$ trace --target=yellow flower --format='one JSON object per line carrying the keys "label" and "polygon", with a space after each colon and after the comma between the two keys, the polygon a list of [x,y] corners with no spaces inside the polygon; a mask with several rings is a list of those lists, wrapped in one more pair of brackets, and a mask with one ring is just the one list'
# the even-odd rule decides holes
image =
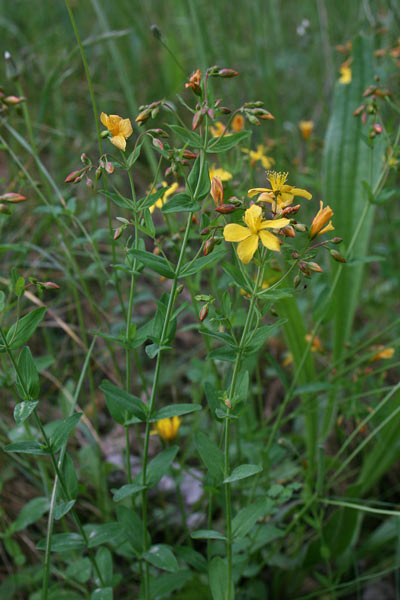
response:
{"label": "yellow flower", "polygon": [[[211,134],[212,132],[213,137],[221,137],[224,133],[226,128],[225,126],[222,122],[218,121],[217,121],[214,126],[210,126]],[[231,135],[228,133],[224,134],[227,135]]]}
{"label": "yellow flower", "polygon": [[110,140],[115,146],[121,150],[125,151],[126,147],[126,139],[132,135],[133,131],[130,119],[129,118],[123,119],[117,115],[106,115],[103,111],[100,116],[100,119],[103,125],[108,129],[112,136]]}
{"label": "yellow flower", "polygon": [[[311,227],[309,233],[309,238],[312,239],[317,236],[321,235],[329,231],[335,230],[332,224],[332,221],[328,220],[334,215],[333,211],[329,206],[323,207],[323,201],[320,201],[320,208],[318,212],[311,223]],[[328,225],[325,224],[329,221]]]}
{"label": "yellow flower", "polygon": [[307,121],[301,120],[298,125],[303,139],[305,141],[309,139],[313,130],[314,126],[314,122],[311,120]]}
{"label": "yellow flower", "polygon": [[162,419],[156,422],[155,427],[151,432],[152,435],[156,434],[160,436],[164,441],[169,441],[173,440],[176,436],[180,427],[181,419],[177,416],[173,416],[175,417]]}
{"label": "yellow flower", "polygon": [[347,61],[341,65],[340,70],[340,75],[339,82],[343,84],[348,84],[351,82],[352,78],[352,72],[348,61]]}
{"label": "yellow flower", "polygon": [[259,205],[253,205],[245,211],[244,221],[247,227],[236,224],[230,224],[226,225],[223,232],[225,240],[231,242],[240,242],[238,248],[238,255],[240,260],[245,264],[249,263],[253,257],[258,247],[260,239],[265,247],[271,250],[279,252],[280,248],[279,239],[273,234],[264,230],[269,229],[279,229],[289,224],[291,220],[283,218],[275,220],[263,220],[262,209]]}
{"label": "yellow flower", "polygon": [[[163,205],[167,202],[169,196],[174,193],[179,186],[178,182],[174,182],[170,187],[167,182],[163,181],[162,184],[163,188],[167,188],[163,195],[149,208],[150,213],[153,213],[156,207],[161,209]],[[153,192],[156,190],[154,189],[151,191]]]}
{"label": "yellow flower", "polygon": [[292,204],[294,197],[300,196],[310,200],[313,196],[306,190],[285,184],[289,173],[270,171],[267,174],[267,179],[271,185],[271,189],[267,188],[253,188],[248,191],[248,195],[252,197],[260,193],[260,195],[257,201],[265,201],[274,205],[274,210],[277,212],[289,205]]}
{"label": "yellow flower", "polygon": [[250,152],[247,148],[242,148],[242,152],[249,153],[251,164],[253,167],[257,162],[261,162],[262,166],[266,169],[270,169],[275,162],[273,158],[266,155],[266,147],[260,143],[257,147],[256,151],[251,150]]}
{"label": "yellow flower", "polygon": [[231,179],[232,178],[232,174],[228,171],[225,170],[221,168],[215,168],[217,167],[213,164],[209,170],[209,174],[210,180],[211,182],[214,177],[218,177],[221,181],[227,181]]}
{"label": "yellow flower", "polygon": [[236,114],[232,121],[232,128],[234,132],[238,132],[244,129],[244,119],[243,115],[239,114]]}
{"label": "yellow flower", "polygon": [[[311,351],[314,352],[318,352],[322,353],[323,352],[323,348],[322,344],[320,340],[316,335],[313,339],[311,346]],[[311,334],[306,334],[305,339],[308,343],[310,342],[311,338]]]}
{"label": "yellow flower", "polygon": [[394,355],[395,349],[392,347],[386,347],[386,348],[382,345],[374,347],[374,350],[378,350],[378,352],[370,358],[370,362],[374,362],[379,360],[382,359],[390,359]]}

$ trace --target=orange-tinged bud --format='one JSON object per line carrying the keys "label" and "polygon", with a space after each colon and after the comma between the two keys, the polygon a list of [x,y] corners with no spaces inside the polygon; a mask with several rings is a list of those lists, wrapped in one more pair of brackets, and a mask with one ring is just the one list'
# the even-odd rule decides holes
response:
{"label": "orange-tinged bud", "polygon": [[323,272],[323,269],[317,263],[313,262],[308,262],[307,264],[309,268],[313,271],[318,272]]}
{"label": "orange-tinged bud", "polygon": [[184,150],[183,155],[184,158],[191,159],[196,159],[197,157],[199,155],[189,150]]}
{"label": "orange-tinged bud", "polygon": [[21,194],[17,193],[8,192],[0,196],[0,200],[4,202],[13,203],[17,203],[22,202],[27,200],[27,198]]}
{"label": "orange-tinged bud", "polygon": [[346,260],[337,250],[332,249],[331,248],[330,253],[334,260],[338,262],[344,263],[348,262]]}
{"label": "orange-tinged bud", "polygon": [[46,289],[60,289],[60,286],[57,284],[53,282],[49,281],[45,282],[37,282],[38,284]]}
{"label": "orange-tinged bud", "polygon": [[219,205],[216,209],[216,211],[221,214],[227,214],[231,213],[235,211],[237,207],[233,204],[226,203]]}
{"label": "orange-tinged bud", "polygon": [[239,73],[233,69],[227,68],[223,68],[217,73],[215,74],[217,75],[224,78],[231,78],[235,77],[239,75]]}
{"label": "orange-tinged bud", "polygon": [[24,97],[19,97],[11,95],[3,98],[3,102],[9,105],[17,105],[26,100],[25,99]]}
{"label": "orange-tinged bud", "polygon": [[287,207],[282,210],[281,215],[283,217],[287,215],[293,214],[297,213],[301,206],[302,205],[298,204],[296,205]]}
{"label": "orange-tinged bud", "polygon": [[210,233],[210,229],[209,227],[205,227],[207,228],[204,228],[200,231],[200,235],[208,235]]}
{"label": "orange-tinged bud", "polygon": [[210,238],[212,239],[208,239],[205,243],[203,252],[204,256],[206,256],[210,254],[213,250],[215,246],[215,242],[214,238]]}
{"label": "orange-tinged bud", "polygon": [[373,126],[373,130],[374,130],[377,135],[378,133],[378,135],[382,133],[383,129],[381,125],[377,123],[376,122]]}
{"label": "orange-tinged bud", "polygon": [[192,129],[193,131],[196,130],[199,125],[200,125],[203,118],[203,114],[201,110],[198,110],[194,115],[192,121]]}
{"label": "orange-tinged bud", "polygon": [[79,182],[83,178],[85,171],[85,169],[80,169],[82,170],[77,170],[72,172],[68,175],[64,181],[66,183],[75,183]]}
{"label": "orange-tinged bud", "polygon": [[244,129],[244,119],[243,115],[239,114],[236,114],[232,121],[232,129],[234,132],[238,132]]}
{"label": "orange-tinged bud", "polygon": [[364,103],[354,110],[353,115],[354,117],[358,116],[364,111],[365,107]]}
{"label": "orange-tinged bud", "polygon": [[311,120],[301,120],[298,125],[303,139],[305,141],[309,139],[312,133],[314,126],[314,122]]}
{"label": "orange-tinged bud", "polygon": [[198,69],[194,72],[193,72],[190,78],[188,83],[185,83],[185,88],[187,88],[191,87],[194,93],[199,96],[201,95],[201,73],[200,69]]}
{"label": "orange-tinged bud", "polygon": [[335,230],[330,219],[334,215],[333,211],[329,206],[323,207],[323,203],[324,202],[320,201],[320,208],[313,220],[311,226],[309,233],[309,238],[312,239],[328,231]]}
{"label": "orange-tinged bud", "polygon": [[289,225],[281,229],[281,233],[282,233],[287,237],[295,238],[295,231],[293,227]]}
{"label": "orange-tinged bud", "polygon": [[210,192],[213,199],[217,207],[223,203],[224,193],[223,185],[221,180],[218,176],[214,176],[211,183],[211,188]]}

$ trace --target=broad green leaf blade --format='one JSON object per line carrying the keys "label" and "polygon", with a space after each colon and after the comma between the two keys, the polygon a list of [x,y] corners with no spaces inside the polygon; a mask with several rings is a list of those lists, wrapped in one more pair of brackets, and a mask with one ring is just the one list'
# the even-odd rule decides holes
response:
{"label": "broad green leaf blade", "polygon": [[137,259],[146,266],[157,273],[167,278],[173,279],[176,275],[166,259],[160,256],[157,256],[149,252],[140,250],[133,249],[129,251],[129,255]]}
{"label": "broad green leaf blade", "polygon": [[201,161],[201,156],[199,155],[195,161],[192,169],[189,174],[187,182],[188,190],[188,194],[191,191],[192,196],[195,201],[199,201],[205,198],[209,194],[211,186],[209,175],[208,166],[207,161],[204,160],[203,169],[200,175]]}
{"label": "broad green leaf blade", "polygon": [[70,434],[73,430],[79,421],[83,413],[74,413],[74,414],[59,422],[53,430],[50,436],[50,444],[53,452],[57,452],[67,441]]}
{"label": "broad green leaf blade", "polygon": [[91,600],[113,600],[113,591],[112,587],[106,586],[108,587],[96,588],[91,594]]}
{"label": "broad green leaf blade", "polygon": [[10,444],[3,448],[5,452],[14,452],[30,454],[35,455],[45,455],[50,453],[50,450],[39,442],[31,440],[27,440],[25,441],[21,441]]}
{"label": "broad green leaf blade", "polygon": [[[124,506],[118,506],[117,513],[118,520],[124,528],[128,541],[131,546],[137,554],[141,554],[143,550],[143,522],[137,513],[131,508],[129,509]],[[148,543],[150,545],[150,537],[147,533]]]}
{"label": "broad green leaf blade", "polygon": [[[336,82],[332,113],[326,135],[324,147],[323,178],[324,203],[330,205],[334,212],[333,223],[335,227],[335,234],[343,238],[341,248],[345,252],[352,239],[368,201],[368,196],[363,185],[363,180],[373,189],[377,182],[382,168],[384,145],[379,135],[375,142],[373,151],[362,138],[368,135],[368,125],[363,126],[360,118],[355,118],[352,113],[362,102],[362,94],[367,86],[374,83],[373,54],[373,46],[372,39],[359,35],[352,44],[352,81],[348,84]],[[333,278],[338,268],[342,270],[334,296],[334,359],[340,357],[349,338],[360,292],[364,268],[363,264],[342,267],[335,263],[333,271]],[[351,255],[362,258],[366,255],[376,207],[371,205],[351,251]]]}
{"label": "broad green leaf blade", "polygon": [[39,374],[34,361],[30,350],[28,347],[24,347],[21,352],[18,361],[18,368],[22,381],[22,383],[17,376],[16,384],[18,392],[21,398],[27,401],[32,400],[36,400],[39,394],[40,389],[39,380]]}
{"label": "broad green leaf blade", "polygon": [[20,531],[25,528],[39,520],[49,509],[49,502],[48,498],[42,497],[37,497],[30,501],[21,509],[15,522],[11,526],[12,531]]}
{"label": "broad green leaf blade", "polygon": [[126,484],[114,492],[113,498],[114,502],[118,502],[126,498],[135,495],[147,487],[137,483],[133,483],[131,484]]}
{"label": "broad green leaf blade", "polygon": [[76,501],[77,500],[69,500],[71,501],[61,503],[56,505],[54,511],[54,518],[55,520],[59,520],[67,514],[73,507]]}
{"label": "broad green leaf blade", "polygon": [[224,465],[224,456],[222,451],[206,433],[199,431],[195,436],[195,444],[202,460],[210,473],[210,475],[218,481],[222,480]]}
{"label": "broad green leaf blade", "polygon": [[[76,550],[82,550],[85,546],[84,539],[80,534],[76,533],[65,533],[61,534],[53,534],[52,538],[51,549],[52,552],[70,552]],[[37,549],[42,550],[46,550],[46,539],[42,539],[37,545]]]}
{"label": "broad green leaf blade", "polygon": [[149,464],[147,470],[146,478],[146,482],[148,487],[152,487],[157,484],[160,480],[167,472],[179,449],[179,446],[171,446],[165,449],[152,460]]}
{"label": "broad green leaf blade", "polygon": [[233,583],[228,581],[228,569],[226,561],[218,556],[212,559],[209,568],[209,582],[213,600],[225,600],[229,584],[231,587],[231,593],[230,597],[234,600]]}
{"label": "broad green leaf blade", "polygon": [[231,474],[228,478],[224,479],[223,483],[228,483],[240,480],[245,478],[250,477],[262,471],[262,467],[258,465],[248,464],[244,464],[237,467],[233,470]]}
{"label": "broad green leaf blade", "polygon": [[88,547],[90,548],[98,546],[104,543],[116,543],[114,544],[122,543],[126,537],[125,530],[120,522],[113,522],[99,525],[85,525],[84,528],[88,538]]}
{"label": "broad green leaf blade", "polygon": [[202,406],[199,404],[177,404],[173,405],[167,406],[158,410],[150,420],[151,422],[173,417],[187,414],[201,410]]}
{"label": "broad green leaf blade", "polygon": [[133,416],[140,422],[147,420],[147,407],[140,399],[127,392],[121,388],[113,384],[107,380],[103,380],[100,386],[106,397],[106,403],[113,417],[118,423],[123,424]]}
{"label": "broad green leaf blade", "polygon": [[226,540],[226,536],[225,536],[221,533],[215,530],[207,530],[203,529],[205,530],[199,530],[192,532],[191,537],[194,539],[209,539]]}
{"label": "broad green leaf blade", "polygon": [[36,399],[36,401],[30,401],[21,402],[16,405],[14,409],[14,418],[17,424],[23,423],[31,414],[35,409],[39,403]]}
{"label": "broad green leaf blade", "polygon": [[184,142],[189,144],[192,148],[202,148],[203,144],[201,136],[195,132],[189,130],[182,127],[178,125],[168,125],[169,128],[181,138]]}
{"label": "broad green leaf blade", "polygon": [[206,268],[208,268],[220,262],[226,253],[226,248],[222,248],[217,250],[206,256],[201,257],[197,259],[192,263],[185,265],[179,275],[180,278],[187,277],[196,274]]}
{"label": "broad green leaf blade", "polygon": [[177,194],[167,201],[160,210],[165,214],[175,213],[182,212],[194,212],[200,209],[201,207],[199,203],[192,200],[191,196],[187,192],[183,192]]}
{"label": "broad green leaf blade", "polygon": [[46,311],[46,307],[40,307],[31,311],[17,322],[11,326],[6,336],[6,340],[11,350],[17,349],[24,345],[29,340],[44,317]]}
{"label": "broad green leaf blade", "polygon": [[267,498],[261,498],[246,507],[240,510],[238,514],[234,518],[232,522],[232,533],[233,539],[237,539],[245,537],[251,530],[258,520],[270,513],[274,505],[273,501]]}
{"label": "broad green leaf blade", "polygon": [[143,558],[149,562],[156,567],[167,571],[174,572],[178,570],[179,568],[177,561],[169,545],[163,544],[159,544],[151,547],[150,550],[143,555]]}
{"label": "broad green leaf blade", "polygon": [[211,139],[209,145],[208,143],[207,151],[211,153],[216,153],[225,152],[229,150],[239,144],[245,140],[251,135],[251,131],[247,130],[242,131],[228,135],[225,135],[219,139]]}

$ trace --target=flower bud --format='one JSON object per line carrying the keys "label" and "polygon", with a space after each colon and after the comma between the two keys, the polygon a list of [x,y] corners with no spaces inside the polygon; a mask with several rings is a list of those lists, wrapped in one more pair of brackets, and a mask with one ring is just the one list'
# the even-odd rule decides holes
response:
{"label": "flower bud", "polygon": [[343,241],[343,238],[337,237],[335,237],[330,240],[330,241],[335,244],[339,244],[340,243]]}
{"label": "flower bud", "polygon": [[60,286],[57,284],[53,282],[49,281],[45,282],[37,282],[37,285],[39,285],[46,289],[60,289]]}
{"label": "flower bud", "polygon": [[152,142],[155,147],[162,151],[164,148],[163,143],[157,138],[153,138]]}
{"label": "flower bud", "polygon": [[203,322],[207,316],[208,312],[208,304],[205,304],[201,309],[199,314],[199,318],[200,322]]}
{"label": "flower bud", "polygon": [[101,167],[100,166],[96,168],[95,172],[95,176],[96,180],[100,179],[101,175],[102,177],[102,172],[103,172]]}
{"label": "flower bud", "polygon": [[294,228],[290,225],[287,226],[281,229],[281,233],[282,233],[287,237],[295,238],[295,232]]}
{"label": "flower bud", "polygon": [[88,166],[91,165],[91,161],[90,160],[86,154],[87,153],[82,153],[80,157],[80,159],[83,164]]}
{"label": "flower bud", "polygon": [[72,172],[68,175],[64,181],[66,183],[76,183],[80,181],[83,177],[86,170],[84,169],[80,169],[82,170],[77,170]]}
{"label": "flower bud", "polygon": [[12,214],[11,213],[11,209],[10,211],[9,207],[4,204],[0,203],[0,213],[8,215]]}
{"label": "flower bud", "polygon": [[214,176],[211,183],[211,188],[210,193],[213,199],[215,204],[217,207],[223,204],[224,191],[222,182],[220,178],[216,176]]}
{"label": "flower bud", "polygon": [[293,281],[294,290],[295,289],[296,289],[300,283],[301,281],[301,277],[298,275],[296,275]]}
{"label": "flower bud", "polygon": [[368,116],[366,112],[363,112],[361,116],[361,120],[363,125],[365,125],[367,121]]}
{"label": "flower bud", "polygon": [[203,118],[203,114],[201,110],[198,110],[194,115],[192,122],[192,129],[193,131],[196,130],[199,125],[200,125]]}
{"label": "flower bud", "polygon": [[150,26],[150,30],[154,36],[157,40],[161,40],[162,38],[162,33],[160,29],[156,24],[153,24]]}
{"label": "flower bud", "polygon": [[296,205],[287,207],[282,210],[281,215],[283,217],[288,215],[297,213],[301,206],[302,205],[298,204]]}
{"label": "flower bud", "polygon": [[200,231],[200,235],[208,235],[210,233],[210,229],[209,227],[205,227],[207,228],[204,228]]}
{"label": "flower bud", "polygon": [[310,276],[310,271],[308,267],[307,263],[303,262],[305,261],[300,261],[298,264],[299,268],[306,276]]}
{"label": "flower bud", "polygon": [[259,126],[260,124],[260,122],[258,118],[246,111],[246,116],[249,121],[251,124]]}
{"label": "flower bud", "polygon": [[122,235],[124,228],[125,227],[121,227],[117,229],[116,229],[114,233],[113,240],[115,241]]}
{"label": "flower bud", "polygon": [[365,109],[365,105],[363,104],[356,108],[354,112],[353,111],[353,116],[356,117],[360,115],[364,110]]}
{"label": "flower bud", "polygon": [[377,123],[376,122],[373,126],[373,130],[374,130],[377,135],[378,133],[378,135],[382,133],[383,129],[381,125]]}
{"label": "flower bud", "polygon": [[232,69],[226,68],[222,68],[217,74],[217,76],[225,78],[232,78],[238,76],[239,74],[238,72]]}
{"label": "flower bud", "polygon": [[193,160],[197,158],[198,154],[195,153],[191,151],[186,149],[183,153],[183,157],[187,159],[193,159]]}
{"label": "flower bud", "polygon": [[296,231],[302,232],[306,232],[307,230],[307,226],[301,223],[296,223],[292,225]]}
{"label": "flower bud", "polygon": [[235,211],[237,207],[233,204],[227,203],[223,203],[225,204],[222,204],[216,208],[216,211],[221,214],[229,214]]}
{"label": "flower bud", "polygon": [[233,111],[227,107],[220,107],[220,109],[219,109],[222,114],[229,114]]}
{"label": "flower bud", "polygon": [[318,272],[323,272],[323,269],[317,263],[313,262],[308,262],[307,264],[309,268],[313,271]]}
{"label": "flower bud", "polygon": [[108,174],[113,174],[114,172],[114,167],[111,162],[107,161],[106,161],[105,165],[105,169]]}
{"label": "flower bud", "polygon": [[17,203],[22,202],[27,200],[27,198],[21,194],[17,193],[8,192],[8,193],[3,194],[0,196],[0,200],[4,202],[13,203]]}
{"label": "flower bud", "polygon": [[25,101],[25,98],[23,97],[19,97],[12,95],[5,97],[2,99],[5,104],[10,105],[17,105]]}
{"label": "flower bud", "polygon": [[215,246],[215,242],[214,238],[212,238],[207,240],[206,241],[204,247],[203,253],[205,257],[206,256],[209,255],[213,250]]}
{"label": "flower bud", "polygon": [[136,117],[135,122],[137,122],[140,124],[141,124],[147,120],[150,117],[151,111],[149,108],[147,108],[143,111]]}
{"label": "flower bud", "polygon": [[298,259],[300,255],[299,254],[297,251],[298,250],[293,250],[292,253],[292,258],[296,260]]}
{"label": "flower bud", "polygon": [[363,97],[367,97],[370,96],[375,93],[377,89],[376,86],[368,86],[365,90],[362,95]]}
{"label": "flower bud", "polygon": [[330,253],[334,260],[338,262],[345,263],[347,262],[345,258],[336,250],[331,248]]}

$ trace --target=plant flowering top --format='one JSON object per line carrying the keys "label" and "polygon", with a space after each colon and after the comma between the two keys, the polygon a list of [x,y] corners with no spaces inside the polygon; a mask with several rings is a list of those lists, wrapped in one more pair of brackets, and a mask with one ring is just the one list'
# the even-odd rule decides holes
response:
{"label": "plant flowering top", "polygon": [[279,240],[273,233],[264,230],[269,229],[278,229],[286,226],[290,224],[290,220],[285,218],[273,220],[263,220],[262,209],[259,205],[253,205],[245,211],[244,221],[247,227],[244,227],[238,224],[229,224],[225,226],[223,234],[226,241],[235,242],[240,242],[238,248],[238,255],[240,260],[245,264],[249,263],[253,257],[258,247],[260,239],[265,247],[271,250],[279,252],[280,248]]}
{"label": "plant flowering top", "polygon": [[291,204],[296,196],[300,196],[310,200],[313,196],[306,190],[286,184],[288,173],[283,172],[267,171],[267,179],[271,185],[271,189],[267,188],[253,188],[248,191],[248,195],[251,197],[260,194],[258,201],[265,201],[271,203],[274,207],[275,212],[281,211],[282,209]]}
{"label": "plant flowering top", "polygon": [[156,422],[155,427],[151,432],[153,434],[157,434],[165,441],[170,441],[176,437],[181,423],[181,419],[177,416],[173,416],[175,417],[162,419]]}
{"label": "plant flowering top", "polygon": [[126,148],[126,139],[132,135],[133,131],[130,119],[128,118],[124,119],[117,115],[106,115],[103,111],[100,116],[100,119],[103,125],[107,128],[111,135],[110,141],[118,148],[124,152]]}

